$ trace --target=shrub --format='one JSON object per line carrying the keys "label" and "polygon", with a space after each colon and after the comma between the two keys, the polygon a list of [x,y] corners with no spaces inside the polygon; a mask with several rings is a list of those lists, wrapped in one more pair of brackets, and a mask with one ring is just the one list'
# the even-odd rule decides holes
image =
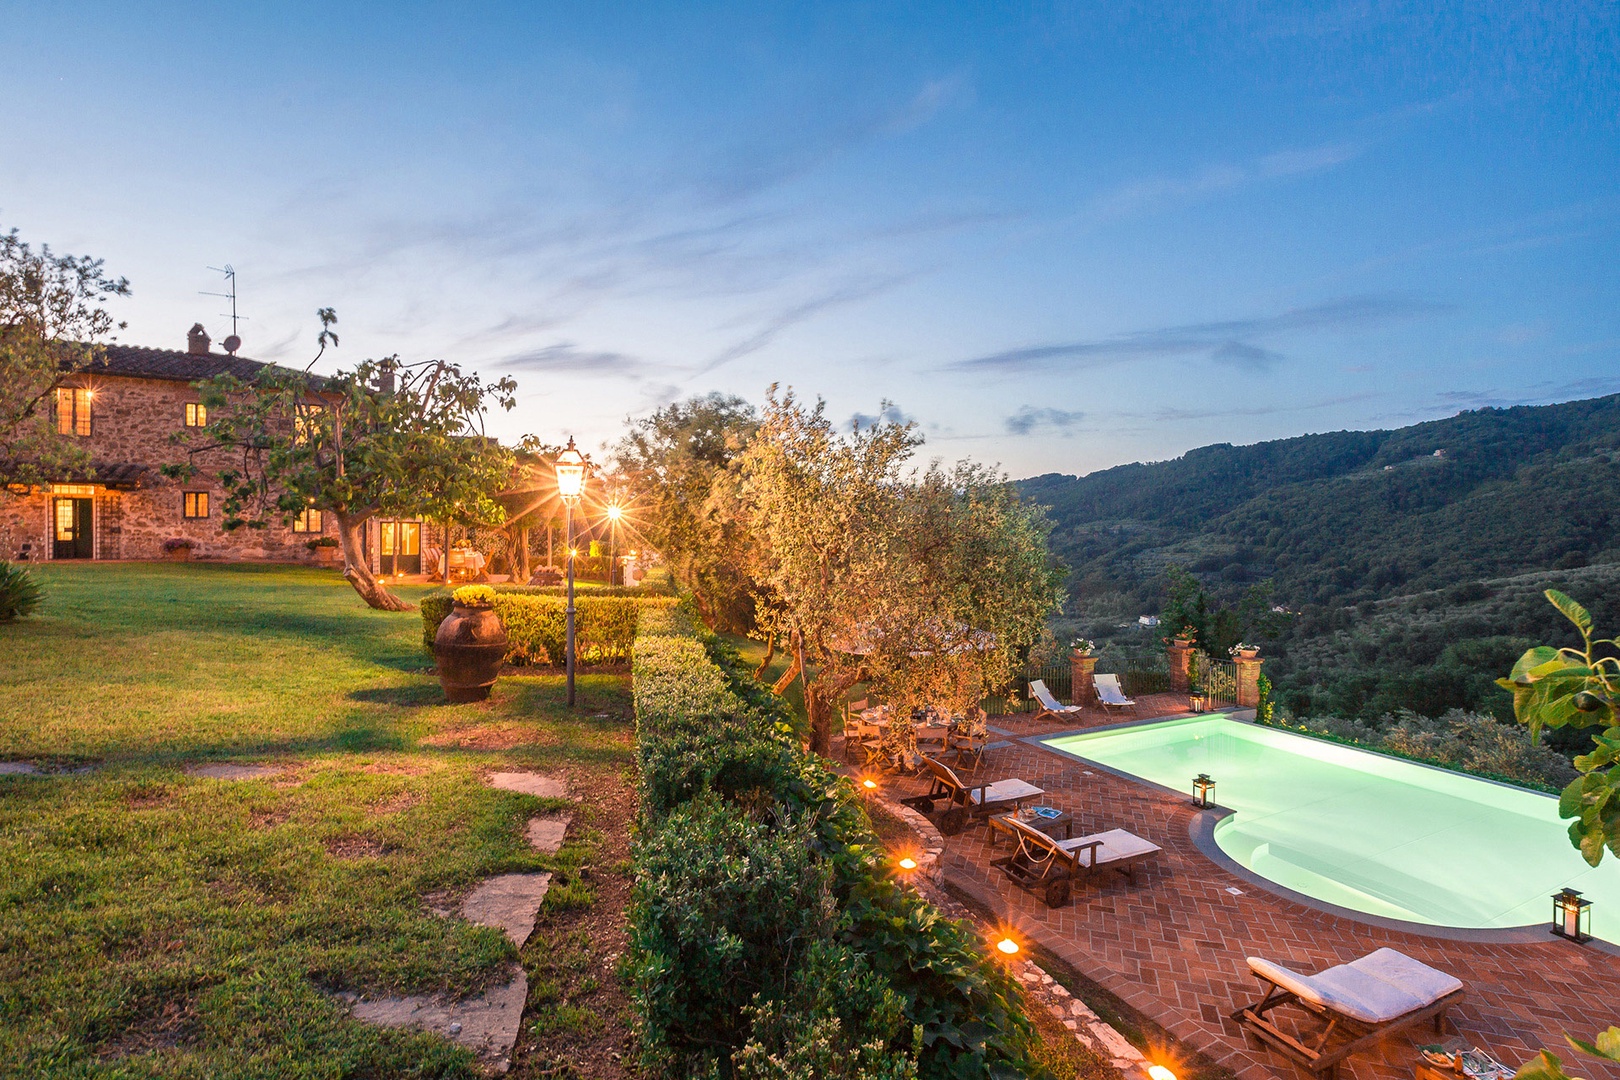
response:
{"label": "shrub", "polygon": [[182,550],[188,550],[196,547],[195,542],[188,538],[180,537],[172,537],[164,541],[161,548],[167,553]]}
{"label": "shrub", "polygon": [[1302,718],[1297,722],[1277,721],[1274,725],[1305,734],[1321,736],[1429,764],[1547,791],[1559,791],[1577,774],[1567,758],[1552,749],[1532,741],[1527,730],[1486,715],[1454,709],[1432,719],[1407,710],[1385,715],[1376,724],[1353,718],[1327,717]]}
{"label": "shrub", "polygon": [[467,606],[485,606],[494,604],[496,594],[492,587],[485,585],[467,585],[455,589],[452,597],[454,602]]}
{"label": "shrub", "polygon": [[[494,608],[506,628],[509,644],[505,662],[516,665],[562,663],[566,638],[565,599],[526,587],[474,586],[492,590]],[[675,604],[672,598],[656,596],[592,595],[579,596],[576,602],[576,644],[581,661],[599,663],[621,662],[629,658],[641,610]],[[449,614],[453,595],[438,591],[421,598],[424,646],[431,649],[440,622]]]}
{"label": "shrub", "polygon": [[952,1078],[1042,1075],[1027,1055],[1032,1035],[1008,975],[985,956],[977,933],[948,919],[885,874],[881,846],[851,784],[801,747],[780,701],[753,680],[734,650],[695,625],[686,611],[650,611],[635,642],[633,668],[643,800],[629,966],[645,1066],[663,1076],[793,1077],[856,1076]]}
{"label": "shrub", "polygon": [[6,561],[0,561],[0,622],[10,622],[35,610],[43,598],[43,592],[38,583],[26,569]]}
{"label": "shrub", "polygon": [[335,548],[339,546],[339,542],[336,537],[324,536],[306,541],[305,548],[312,552],[321,548]]}

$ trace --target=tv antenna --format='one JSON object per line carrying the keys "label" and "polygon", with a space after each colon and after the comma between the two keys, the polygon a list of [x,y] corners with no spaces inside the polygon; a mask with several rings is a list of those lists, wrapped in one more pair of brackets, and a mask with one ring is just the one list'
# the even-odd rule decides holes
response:
{"label": "tv antenna", "polygon": [[199,295],[207,295],[229,299],[231,306],[232,333],[221,343],[227,353],[234,356],[242,343],[238,333],[238,320],[249,321],[247,317],[238,316],[237,308],[236,272],[231,264],[226,264],[222,267],[206,267],[212,271],[220,273],[226,278],[228,293],[200,291]]}

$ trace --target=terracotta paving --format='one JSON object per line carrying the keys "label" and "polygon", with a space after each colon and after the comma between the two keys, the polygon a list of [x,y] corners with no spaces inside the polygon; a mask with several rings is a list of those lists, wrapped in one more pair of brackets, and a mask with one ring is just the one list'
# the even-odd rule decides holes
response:
{"label": "terracotta paving", "polygon": [[[970,891],[990,898],[1009,921],[1191,1045],[1250,1080],[1304,1075],[1268,1050],[1250,1048],[1227,1016],[1238,1004],[1258,996],[1244,957],[1259,954],[1308,974],[1388,945],[1464,980],[1469,996],[1451,1014],[1457,1030],[1510,1065],[1520,1064],[1542,1047],[1552,1048],[1583,1076],[1620,1076],[1567,1049],[1565,1031],[1587,1038],[1620,1016],[1620,956],[1553,938],[1524,943],[1482,943],[1427,937],[1373,926],[1297,904],[1226,872],[1197,851],[1188,833],[1195,812],[1189,802],[1018,741],[987,751],[976,779],[1017,777],[1046,789],[1048,802],[1073,813],[1077,835],[1121,826],[1160,845],[1165,852],[1138,872],[1134,886],[1118,874],[1077,889],[1069,907],[1054,911],[988,866],[990,859],[1009,850],[991,851],[982,825],[945,840],[944,871]],[[1341,1067],[1341,1075],[1361,1080],[1391,1080],[1413,1076],[1414,1044],[1434,1041],[1433,1028],[1421,1026],[1387,1038]],[[1024,738],[1120,720],[1089,710],[1056,723],[1001,716],[991,723]],[[893,777],[883,783],[892,798],[919,793],[927,784],[919,778]],[[1141,716],[1176,715],[1174,698],[1143,700]]]}

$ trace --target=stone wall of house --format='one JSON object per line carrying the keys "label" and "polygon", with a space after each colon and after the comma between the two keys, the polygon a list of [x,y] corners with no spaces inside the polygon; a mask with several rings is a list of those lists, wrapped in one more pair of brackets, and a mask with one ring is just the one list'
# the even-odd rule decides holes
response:
{"label": "stone wall of house", "polygon": [[[180,536],[194,541],[193,558],[208,558],[316,562],[305,543],[321,534],[296,532],[277,522],[263,529],[240,528],[229,533],[222,528],[224,492],[211,477],[232,460],[228,452],[217,452],[192,459],[201,472],[192,481],[169,480],[155,471],[163,465],[183,463],[188,455],[172,438],[184,430],[185,404],[198,402],[198,392],[185,382],[104,375],[79,376],[93,391],[91,434],[80,439],[97,462],[146,465],[150,470],[137,490],[117,491],[99,487],[94,502],[95,557],[101,559],[163,559],[163,541]],[[23,542],[31,542],[36,561],[52,557],[52,496],[44,491],[24,496],[0,494],[0,557],[14,558]],[[184,493],[195,491],[209,492],[209,512],[207,518],[184,518]],[[328,514],[322,533],[336,537],[336,524]]]}

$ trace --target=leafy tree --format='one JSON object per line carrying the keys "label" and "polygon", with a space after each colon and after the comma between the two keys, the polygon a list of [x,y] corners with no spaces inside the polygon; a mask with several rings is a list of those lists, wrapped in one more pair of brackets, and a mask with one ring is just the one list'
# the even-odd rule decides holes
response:
{"label": "leafy tree", "polygon": [[762,632],[787,641],[793,659],[778,688],[801,676],[814,751],[828,753],[834,707],[849,688],[865,680],[906,694],[964,693],[962,671],[979,683],[1005,676],[1014,660],[1039,636],[1044,619],[1060,601],[1056,572],[1048,563],[1044,515],[1018,499],[994,473],[966,464],[949,471],[932,466],[919,480],[908,476],[909,462],[920,441],[912,426],[883,421],[842,435],[828,422],[823,401],[806,410],[790,392],[780,397],[772,386],[759,428],[739,461],[740,496],[755,549],[756,600]]}
{"label": "leafy tree", "polygon": [[14,230],[0,236],[0,492],[88,473],[90,455],[77,441],[57,434],[50,402],[64,375],[90,366],[99,358],[99,341],[115,328],[123,328],[102,305],[112,298],[129,295],[128,280],[107,275],[101,259],[55,254],[47,244],[35,249]]}
{"label": "leafy tree", "polygon": [[740,397],[712,393],[665,406],[632,426],[614,450],[619,470],[630,486],[644,520],[641,531],[670,564],[675,576],[691,593],[705,621],[720,631],[746,632],[754,627],[752,582],[744,571],[749,561],[747,530],[743,527],[732,467],[759,424],[755,409]]}
{"label": "leafy tree", "polygon": [[[1616,639],[1595,638],[1592,617],[1583,606],[1556,589],[1548,589],[1544,595],[1581,632],[1582,648],[1538,646],[1526,651],[1499,685],[1513,693],[1515,716],[1536,736],[1545,728],[1604,728],[1594,736],[1595,750],[1574,760],[1580,776],[1566,787],[1559,800],[1560,817],[1573,819],[1568,835],[1590,866],[1599,866],[1606,849],[1620,858],[1620,728],[1617,724],[1617,694],[1620,690],[1620,658],[1615,657]],[[1580,1052],[1610,1062],[1620,1062],[1620,1027],[1611,1026],[1589,1043],[1565,1036],[1570,1045]],[[1520,1069],[1515,1080],[1570,1080],[1559,1058],[1546,1049]]]}
{"label": "leafy tree", "polygon": [[1240,641],[1254,641],[1275,638],[1282,626],[1282,618],[1271,610],[1273,591],[1270,581],[1257,583],[1246,590],[1236,605],[1213,599],[1196,578],[1181,567],[1172,564],[1166,569],[1167,597],[1161,611],[1161,624],[1170,635],[1186,627],[1193,627],[1197,644],[1208,655],[1220,660],[1227,660],[1231,646]]}
{"label": "leafy tree", "polygon": [[[311,507],[335,517],[345,561],[344,575],[371,607],[396,611],[412,609],[373,577],[362,552],[362,527],[372,516],[422,514],[439,518],[459,517],[499,524],[506,513],[493,496],[510,482],[515,456],[483,433],[483,413],[492,404],[512,409],[516,385],[509,377],[489,384],[443,360],[407,365],[390,356],[323,379],[289,369],[267,366],[249,383],[227,374],[198,383],[211,420],[205,429],[175,437],[189,450],[190,462],[165,470],[180,476],[198,472],[197,459],[218,462],[222,451],[230,462],[216,469],[224,490],[225,528],[264,528],[273,518],[288,522]],[[321,310],[320,350],[337,343],[332,309]]]}

